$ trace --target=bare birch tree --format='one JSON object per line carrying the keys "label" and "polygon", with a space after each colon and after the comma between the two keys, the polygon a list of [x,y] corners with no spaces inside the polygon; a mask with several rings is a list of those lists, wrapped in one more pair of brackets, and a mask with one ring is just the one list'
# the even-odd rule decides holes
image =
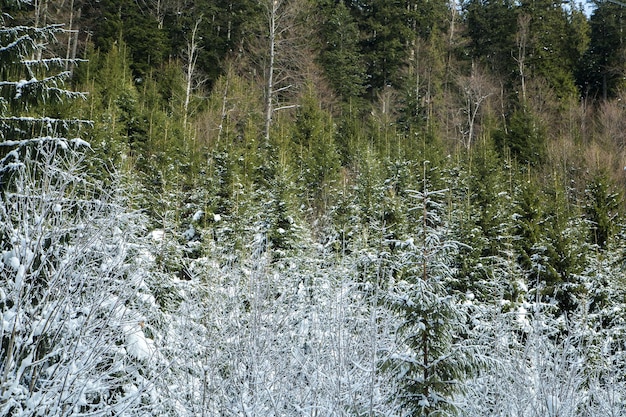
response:
{"label": "bare birch tree", "polygon": [[191,33],[191,37],[187,40],[187,47],[185,56],[186,60],[185,71],[185,94],[183,106],[183,125],[187,130],[187,124],[189,116],[189,107],[193,92],[197,88],[204,82],[198,79],[197,70],[196,66],[197,66],[198,55],[201,48],[199,44],[200,38],[199,33],[199,28],[202,21],[202,15],[195,22]]}
{"label": "bare birch tree", "polygon": [[290,99],[304,83],[304,70],[312,61],[312,54],[308,51],[307,40],[307,31],[311,30],[310,25],[306,20],[308,15],[306,11],[309,6],[309,1],[300,2],[291,0],[258,0],[263,12],[264,20],[260,43],[253,45],[253,58],[260,67],[263,74],[264,96],[264,127],[263,131],[265,140],[269,142],[274,115],[279,111],[297,107]]}
{"label": "bare birch tree", "polygon": [[521,85],[522,101],[525,105],[527,100],[526,81],[526,69],[527,49],[529,41],[530,21],[531,17],[525,14],[521,14],[518,18],[518,30],[516,38],[518,49],[518,55],[515,61],[517,62]]}
{"label": "bare birch tree", "polygon": [[462,76],[458,78],[458,84],[462,92],[464,100],[464,106],[462,109],[465,119],[460,128],[463,140],[464,147],[469,150],[475,139],[477,126],[476,124],[482,105],[493,93],[492,82],[473,64],[470,76]]}

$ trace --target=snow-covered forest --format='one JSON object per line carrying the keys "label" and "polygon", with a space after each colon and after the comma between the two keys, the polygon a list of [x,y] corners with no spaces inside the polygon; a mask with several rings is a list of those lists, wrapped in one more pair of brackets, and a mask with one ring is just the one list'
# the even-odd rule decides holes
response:
{"label": "snow-covered forest", "polygon": [[287,416],[328,416],[605,417],[626,415],[626,223],[622,190],[626,183],[626,36],[621,2],[598,1],[584,8],[578,3],[546,0],[386,1],[278,0],[210,1],[158,0],[0,0],[0,416]]}

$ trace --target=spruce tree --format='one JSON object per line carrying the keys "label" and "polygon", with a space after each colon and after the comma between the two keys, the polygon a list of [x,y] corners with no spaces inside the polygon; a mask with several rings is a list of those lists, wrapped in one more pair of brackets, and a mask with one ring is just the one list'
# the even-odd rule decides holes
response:
{"label": "spruce tree", "polygon": [[590,242],[602,249],[606,248],[615,233],[616,229],[615,220],[618,216],[621,199],[620,194],[615,191],[606,175],[599,173],[594,176],[589,182],[585,191],[585,202],[584,211],[587,218],[590,223]]}
{"label": "spruce tree", "polygon": [[517,18],[515,3],[511,0],[471,0],[464,4],[466,12],[465,17],[472,56],[480,59],[482,63],[494,73],[510,80],[513,74],[516,64],[513,59],[512,51],[516,49],[515,41]]}
{"label": "spruce tree", "polygon": [[55,56],[47,50],[49,44],[54,42],[56,36],[64,31],[61,25],[50,25],[43,27],[34,27],[19,25],[11,25],[11,17],[7,14],[0,17],[5,25],[0,30],[0,190],[6,189],[12,171],[23,163],[23,157],[27,148],[35,148],[46,143],[53,143],[62,148],[68,146],[69,141],[81,142],[81,139],[74,139],[82,128],[91,124],[91,121],[69,117],[59,104],[68,100],[84,98],[84,94],[65,89],[64,85],[71,76],[71,72],[66,70],[68,61]]}
{"label": "spruce tree", "polygon": [[370,91],[378,91],[387,86],[399,86],[401,70],[405,66],[407,50],[405,46],[411,39],[413,35],[408,25],[408,12],[404,2],[394,1],[373,0],[359,5],[358,9],[361,30],[363,35],[362,48],[368,67],[369,83],[368,87]]}
{"label": "spruce tree", "polygon": [[605,99],[615,97],[624,86],[624,65],[626,61],[626,36],[623,31],[626,26],[626,10],[623,6],[606,1],[607,2],[599,2],[590,19],[590,40],[589,47],[580,63],[578,81],[583,93],[595,98],[601,98]]}
{"label": "spruce tree", "polygon": [[562,1],[546,0],[524,0],[520,2],[519,13],[529,19],[527,46],[527,61],[533,77],[543,77],[559,98],[567,97],[576,93],[574,78],[574,73],[578,60],[586,48],[588,40],[586,25],[580,23],[581,11],[573,9],[568,13],[562,6]]}
{"label": "spruce tree", "polygon": [[365,61],[360,51],[359,44],[360,33],[357,25],[343,1],[339,2],[320,6],[324,20],[321,27],[320,34],[323,39],[323,48],[320,53],[319,60],[331,85],[343,100],[349,102],[363,95],[366,74]]}
{"label": "spruce tree", "polygon": [[391,357],[386,365],[396,373],[396,380],[399,388],[397,394],[402,405],[402,415],[417,416],[434,416],[454,412],[454,397],[462,388],[463,380],[472,373],[476,365],[463,341],[464,314],[458,303],[457,297],[450,289],[449,285],[453,277],[452,262],[454,254],[458,249],[458,244],[450,239],[444,218],[445,214],[440,201],[446,192],[425,190],[413,193],[416,202],[413,208],[421,224],[417,229],[414,237],[399,243],[402,248],[396,267],[395,281],[389,291],[389,302],[392,310],[397,312],[402,322],[398,332],[397,353]]}

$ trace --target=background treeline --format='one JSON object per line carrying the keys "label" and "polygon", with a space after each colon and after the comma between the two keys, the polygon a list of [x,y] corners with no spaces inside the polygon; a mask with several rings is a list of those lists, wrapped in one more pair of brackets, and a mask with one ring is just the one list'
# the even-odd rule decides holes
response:
{"label": "background treeline", "polygon": [[0,35],[0,110],[1,276],[0,415],[379,416],[602,416],[623,414],[626,408],[624,207],[626,116],[624,7],[600,1],[587,17],[578,4],[559,1],[344,1],[306,0],[210,1],[132,0],[4,2]]}
{"label": "background treeline", "polygon": [[[603,175],[614,184],[623,182],[622,122],[625,55],[623,29],[624,7],[610,2],[599,2],[587,18],[579,4],[548,1],[383,1],[355,2],[319,1],[289,2],[237,1],[184,2],[174,1],[141,2],[109,0],[35,4],[35,19],[60,21],[75,32],[59,44],[59,55],[90,59],[75,72],[75,86],[90,93],[90,112],[98,118],[106,113],[118,130],[106,140],[109,147],[128,146],[129,167],[151,176],[150,169],[164,169],[163,158],[194,165],[184,176],[189,180],[200,172],[211,154],[227,153],[236,170],[272,160],[291,175],[307,171],[309,186],[358,171],[360,153],[369,148],[377,160],[420,160],[417,150],[451,156],[456,160],[471,160],[476,147],[494,150],[502,162],[509,160],[544,187],[546,177],[556,172],[563,176],[561,184],[580,196],[590,176]],[[30,20],[34,11],[21,9]],[[308,203],[319,206],[318,197]]]}

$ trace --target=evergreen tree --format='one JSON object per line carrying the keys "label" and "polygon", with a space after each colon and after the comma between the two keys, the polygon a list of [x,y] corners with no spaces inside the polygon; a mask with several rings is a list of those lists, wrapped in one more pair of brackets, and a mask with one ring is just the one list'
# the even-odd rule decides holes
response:
{"label": "evergreen tree", "polygon": [[322,66],[330,83],[341,98],[347,102],[356,99],[364,93],[365,73],[365,63],[359,48],[359,30],[357,25],[343,1],[336,2],[319,2],[323,18],[320,34],[322,38],[323,46],[319,59]]}
{"label": "evergreen tree", "polygon": [[448,231],[443,218],[444,214],[440,202],[443,192],[425,190],[413,193],[418,203],[413,207],[421,222],[414,237],[401,244],[404,248],[397,264],[396,280],[390,288],[389,301],[392,309],[398,313],[402,321],[398,336],[398,352],[389,359],[388,365],[397,373],[398,393],[402,407],[401,415],[430,416],[440,415],[454,410],[454,397],[462,388],[462,381],[473,371],[475,364],[471,358],[470,351],[463,347],[462,337],[464,318],[455,295],[449,291],[449,284],[452,278],[451,262],[458,245],[448,238]]}
{"label": "evergreen tree", "polygon": [[513,52],[516,48],[516,37],[517,11],[515,3],[511,0],[470,0],[464,4],[467,32],[473,57],[479,58],[483,64],[493,72],[508,79],[512,77],[516,64],[513,59]]}
{"label": "evergreen tree", "polygon": [[455,276],[452,286],[455,290],[481,301],[487,301],[495,297],[501,297],[510,301],[518,300],[518,292],[514,274],[505,269],[513,266],[511,260],[515,236],[513,218],[514,208],[513,173],[505,165],[491,144],[487,143],[476,147],[461,163],[459,167],[453,167],[446,177],[452,194],[451,228],[453,237],[463,244],[457,249]]}
{"label": "evergreen tree", "polygon": [[[61,25],[51,25],[43,27],[15,26],[7,25],[0,28],[0,76],[0,191],[5,191],[12,170],[21,166],[24,153],[28,148],[35,148],[48,142],[67,145],[82,128],[91,125],[90,121],[73,117],[65,112],[59,104],[74,99],[85,98],[84,94],[65,89],[64,84],[72,74],[65,69],[67,61],[48,54],[46,47],[49,43],[53,43],[56,35],[63,32]],[[7,15],[2,15],[0,19],[12,19]]]}
{"label": "evergreen tree", "polygon": [[525,0],[520,2],[519,13],[529,19],[527,45],[528,57],[527,55],[528,65],[534,77],[542,77],[547,80],[550,86],[561,99],[576,94],[574,79],[575,68],[582,54],[586,49],[588,41],[588,36],[582,11],[574,9],[568,13],[563,7],[561,1],[547,0]]}
{"label": "evergreen tree", "polygon": [[602,249],[606,248],[615,232],[615,218],[617,217],[620,204],[620,195],[612,189],[609,180],[605,175],[599,174],[591,179],[585,191],[585,214],[590,223],[590,241]]}
{"label": "evergreen tree", "polygon": [[368,90],[377,91],[387,86],[399,86],[401,70],[406,62],[407,45],[414,36],[408,25],[408,11],[403,1],[393,1],[373,0],[358,5],[355,11],[360,14],[359,21],[363,38],[362,43],[363,54],[368,65],[367,72],[369,77],[368,82]]}
{"label": "evergreen tree", "polygon": [[340,163],[334,143],[335,134],[330,116],[323,111],[313,94],[313,90],[309,89],[296,113],[293,136],[296,163],[296,167],[305,198],[312,203],[316,201],[323,201],[328,198],[328,191],[336,178]]}
{"label": "evergreen tree", "polygon": [[219,0],[215,1],[199,1],[163,2],[166,6],[163,12],[163,31],[167,33],[169,54],[180,59],[184,59],[184,52],[191,37],[194,26],[198,23],[198,44],[197,69],[210,87],[228,69],[225,64],[230,56],[241,52],[242,44],[251,33],[251,29],[261,18],[261,9],[258,3],[252,0]]}
{"label": "evergreen tree", "polygon": [[582,276],[586,263],[586,254],[590,251],[585,241],[587,229],[585,222],[580,220],[579,211],[569,205],[565,188],[564,190],[557,176],[553,180],[554,186],[547,188],[547,203],[543,231],[542,244],[545,248],[546,263],[544,267],[544,286],[541,291],[550,301],[558,305],[560,314],[570,315],[581,307],[586,290]]}
{"label": "evergreen tree", "polygon": [[91,29],[94,35],[92,39],[96,47],[104,52],[108,52],[113,46],[123,41],[129,46],[132,59],[131,67],[134,75],[133,79],[140,80],[149,75],[150,71],[162,64],[167,52],[167,40],[165,32],[160,28],[157,19],[153,16],[137,2],[126,0],[115,0],[93,1],[89,0],[83,7],[82,19],[83,25]]}
{"label": "evergreen tree", "polygon": [[523,107],[522,108],[514,110],[509,119],[509,124],[507,128],[498,130],[494,133],[494,141],[502,156],[510,155],[523,165],[537,166],[545,160],[546,154],[546,134],[545,129],[540,120],[534,115],[530,109]]}
{"label": "evergreen tree", "polygon": [[626,36],[624,32],[626,13],[624,6],[605,1],[598,3],[590,19],[590,40],[589,47],[582,60],[579,72],[578,81],[582,88],[584,93],[596,97],[600,97],[604,99],[615,97],[620,89],[624,87],[624,65],[626,61]]}

